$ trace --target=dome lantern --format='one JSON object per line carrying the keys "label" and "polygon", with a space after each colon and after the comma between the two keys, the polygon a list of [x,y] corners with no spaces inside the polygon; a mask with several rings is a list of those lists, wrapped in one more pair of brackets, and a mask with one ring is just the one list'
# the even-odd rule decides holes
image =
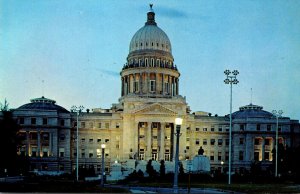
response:
{"label": "dome lantern", "polygon": [[146,21],[145,25],[157,25],[155,21],[155,14],[152,8],[153,6],[153,4],[150,4],[150,10],[147,14],[147,23]]}

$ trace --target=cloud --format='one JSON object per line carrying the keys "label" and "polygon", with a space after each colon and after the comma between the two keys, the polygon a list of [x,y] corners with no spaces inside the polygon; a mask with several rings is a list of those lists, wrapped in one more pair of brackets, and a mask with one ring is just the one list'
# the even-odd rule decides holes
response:
{"label": "cloud", "polygon": [[158,12],[160,16],[164,17],[173,18],[187,18],[188,16],[188,14],[186,12],[176,9],[168,7],[162,6],[163,7],[158,7],[160,8],[156,11]]}

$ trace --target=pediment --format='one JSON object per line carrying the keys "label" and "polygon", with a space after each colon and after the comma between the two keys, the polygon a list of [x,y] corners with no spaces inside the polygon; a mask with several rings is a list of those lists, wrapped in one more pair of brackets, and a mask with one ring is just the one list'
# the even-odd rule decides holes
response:
{"label": "pediment", "polygon": [[177,112],[173,111],[173,110],[166,107],[160,104],[156,103],[155,104],[147,105],[139,109],[134,111],[133,113],[136,114],[150,114],[154,115],[152,114],[159,115],[177,115]]}

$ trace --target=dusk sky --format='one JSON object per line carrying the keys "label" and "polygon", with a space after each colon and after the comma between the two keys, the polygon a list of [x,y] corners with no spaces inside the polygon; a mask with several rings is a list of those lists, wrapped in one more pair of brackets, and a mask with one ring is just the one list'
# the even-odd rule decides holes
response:
{"label": "dusk sky", "polygon": [[120,72],[128,54],[130,41],[136,31],[144,25],[149,7],[149,3],[153,3],[158,26],[165,31],[171,41],[174,60],[181,74],[180,81],[180,94],[185,97],[192,111],[205,111],[213,114],[224,115],[229,113],[229,107],[230,87],[222,82],[225,78],[224,69],[239,70],[238,79],[241,83],[233,86],[233,111],[251,102],[251,88],[253,88],[253,104],[263,106],[265,111],[283,110],[283,115],[296,119],[300,119],[300,0],[245,0],[241,1],[219,0],[171,1],[79,0],[0,0],[0,103],[6,98],[11,109],[30,102],[30,99],[44,96],[57,101],[57,104],[69,109],[73,105],[82,105],[86,108],[110,108],[112,103],[117,103],[121,93]]}

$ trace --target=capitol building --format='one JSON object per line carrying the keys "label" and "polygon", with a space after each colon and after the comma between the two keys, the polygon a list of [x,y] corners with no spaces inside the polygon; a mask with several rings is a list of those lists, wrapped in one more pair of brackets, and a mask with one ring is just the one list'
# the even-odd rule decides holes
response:
{"label": "capitol building", "polygon": [[[179,160],[186,162],[192,160],[198,153],[200,146],[204,149],[204,154],[210,161],[211,170],[224,172],[228,171],[229,149],[229,115],[219,116],[200,111],[192,112],[185,98],[180,95],[180,64],[175,64],[172,52],[172,44],[166,33],[159,27],[155,20],[155,13],[151,8],[147,15],[146,23],[134,34],[130,42],[128,55],[125,66],[120,67],[120,74],[121,94],[118,103],[112,105],[110,109],[97,108],[84,110],[80,113],[77,121],[77,113],[57,105],[55,101],[44,97],[32,99],[30,103],[25,104],[14,110],[14,115],[21,127],[20,135],[23,141],[17,154],[29,155],[30,159],[30,167],[32,171],[72,173],[76,168],[76,157],[79,156],[79,168],[85,168],[94,169],[96,174],[101,174],[101,158],[105,156],[105,171],[110,174],[112,165],[119,163],[124,171],[132,172],[138,164],[145,164],[148,160],[159,161],[164,160],[168,166],[172,166],[175,154],[175,118],[179,117],[183,119],[180,132],[179,155]],[[249,170],[252,162],[260,161],[264,169],[272,164],[273,156],[272,151],[275,147],[276,117],[261,106],[250,103],[241,107],[232,114],[232,171],[238,172],[244,170]],[[300,128],[299,121],[284,117],[280,117],[278,126],[279,140],[284,146],[293,147],[298,146],[300,142]],[[78,125],[79,129],[78,141],[79,145],[78,153],[76,147],[76,131]],[[101,152],[101,143],[106,145],[104,156]]]}

